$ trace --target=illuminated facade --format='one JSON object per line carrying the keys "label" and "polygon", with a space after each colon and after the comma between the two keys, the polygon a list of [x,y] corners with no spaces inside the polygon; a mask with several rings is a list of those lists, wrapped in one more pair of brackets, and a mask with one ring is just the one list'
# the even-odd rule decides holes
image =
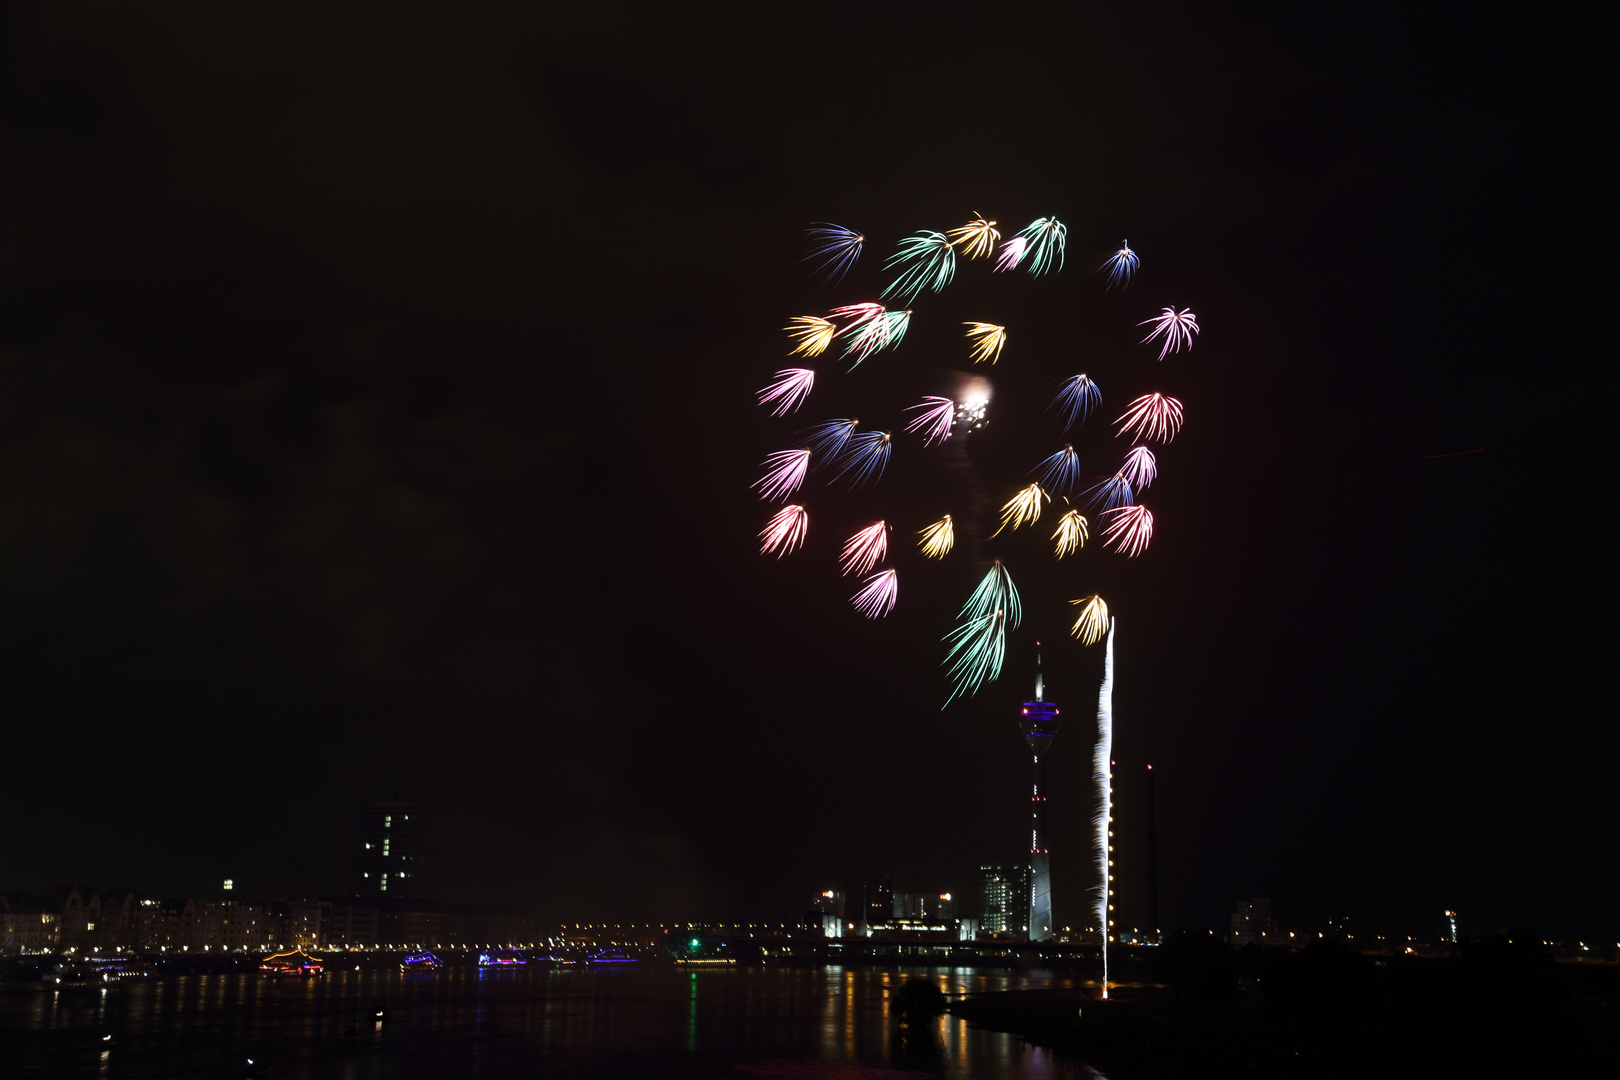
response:
{"label": "illuminated facade", "polygon": [[420,875],[424,867],[421,818],[412,803],[399,801],[374,802],[360,812],[359,849],[357,853],[357,895],[370,898],[415,898],[420,896]]}
{"label": "illuminated facade", "polygon": [[980,929],[987,934],[1026,934],[1028,929],[1027,919],[1030,908],[1030,871],[1028,866],[1008,867],[987,865],[981,867],[980,901],[981,905]]}
{"label": "illuminated facade", "polygon": [[1044,688],[1038,652],[1035,700],[1022,704],[1019,728],[1033,759],[1033,778],[1031,798],[1029,890],[1029,904],[1026,923],[1030,941],[1047,941],[1052,939],[1054,925],[1049,854],[1045,837],[1045,809],[1047,797],[1042,758],[1048,753],[1059,727],[1059,711],[1056,706],[1043,700]]}

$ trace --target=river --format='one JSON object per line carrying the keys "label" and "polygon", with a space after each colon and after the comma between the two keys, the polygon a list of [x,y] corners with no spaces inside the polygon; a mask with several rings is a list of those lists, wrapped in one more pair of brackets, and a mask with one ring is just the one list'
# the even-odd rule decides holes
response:
{"label": "river", "polygon": [[430,973],[342,970],[314,980],[275,979],[252,973],[178,976],[93,989],[52,990],[36,985],[0,985],[0,1075],[124,1078],[221,1078],[241,1076],[250,1058],[269,1080],[553,1077],[610,1079],[626,1077],[874,1080],[921,1074],[956,1080],[1090,1080],[1098,1074],[1011,1035],[976,1029],[948,1015],[906,1032],[891,1017],[891,998],[908,978],[924,977],[949,995],[1075,985],[1066,973],[955,968],[748,968],[696,970],[644,965],[625,969],[486,971],[468,967]]}

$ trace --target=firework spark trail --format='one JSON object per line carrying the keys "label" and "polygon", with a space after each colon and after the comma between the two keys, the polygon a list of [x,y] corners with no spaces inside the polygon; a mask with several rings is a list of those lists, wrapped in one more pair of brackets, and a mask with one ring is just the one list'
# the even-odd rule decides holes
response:
{"label": "firework spark trail", "polygon": [[827,464],[837,459],[856,430],[859,418],[829,420],[813,426],[800,434],[806,436],[805,447],[819,459],[817,464]]}
{"label": "firework spark trail", "polygon": [[1037,276],[1050,271],[1055,260],[1057,269],[1062,270],[1066,240],[1066,227],[1054,217],[1038,219],[1021,231],[1019,236],[1026,239],[1029,246],[1027,250],[1030,261],[1029,273]]}
{"label": "firework spark trail", "polygon": [[1095,513],[1105,513],[1120,507],[1130,506],[1134,501],[1134,493],[1131,486],[1121,473],[1117,473],[1082,493],[1082,497],[1086,498],[1085,508]]}
{"label": "firework spark trail", "polygon": [[854,435],[846,442],[840,457],[833,462],[837,469],[833,481],[850,474],[850,487],[860,487],[880,479],[889,459],[892,442],[890,432],[868,431]]}
{"label": "firework spark trail", "polygon": [[921,404],[906,407],[905,411],[924,410],[908,423],[905,430],[909,432],[919,432],[924,436],[924,446],[931,446],[936,442],[942,442],[949,438],[955,420],[956,404],[951,399],[937,396],[925,396]]}
{"label": "firework spark trail", "polygon": [[1106,1000],[1108,994],[1107,949],[1109,930],[1108,916],[1111,872],[1111,846],[1109,842],[1112,820],[1111,789],[1111,749],[1113,729],[1112,702],[1114,621],[1110,616],[1108,622],[1104,676],[1099,689],[1097,716],[1097,738],[1093,760],[1093,782],[1096,787],[1098,802],[1093,818],[1095,857],[1100,883],[1097,887],[1094,914],[1101,933],[1103,969],[1100,995]]}
{"label": "firework spark trail", "polygon": [[886,557],[888,528],[885,521],[879,521],[855,533],[844,544],[840,558],[842,575],[865,574]]}
{"label": "firework spark trail", "polygon": [[787,413],[797,411],[813,388],[815,374],[813,370],[796,368],[778,371],[775,376],[776,381],[758,391],[758,401],[761,406],[773,403],[772,415],[780,417]]}
{"label": "firework spark trail", "polygon": [[1104,544],[1129,557],[1134,557],[1144,551],[1151,539],[1153,528],[1153,516],[1144,506],[1136,505],[1108,511],[1104,518],[1112,517],[1102,536]]}
{"label": "firework spark trail", "polygon": [[816,316],[797,316],[791,318],[789,325],[783,328],[797,343],[788,355],[818,356],[828,347],[837,331],[836,325],[830,320]]}
{"label": "firework spark trail", "polygon": [[762,464],[768,469],[764,475],[750,487],[760,489],[761,498],[771,501],[787,498],[802,485],[808,468],[810,451],[803,448],[770,453]]}
{"label": "firework spark trail", "polygon": [[854,356],[851,371],[874,352],[884,348],[898,347],[909,325],[910,310],[897,312],[882,312],[847,332],[848,338],[843,356]]}
{"label": "firework spark trail", "polygon": [[963,324],[969,328],[967,336],[972,343],[970,355],[974,363],[988,362],[994,365],[998,360],[1006,341],[1006,328],[995,324],[969,321]]}
{"label": "firework spark trail", "polygon": [[762,542],[761,554],[776,552],[778,559],[802,546],[807,530],[807,512],[803,506],[791,504],[782,507],[774,514],[759,535]]}
{"label": "firework spark trail", "polygon": [[864,236],[857,231],[830,223],[818,222],[805,231],[814,245],[804,261],[819,259],[825,260],[813,270],[822,276],[825,283],[834,284],[841,280],[859,256],[864,242]]}
{"label": "firework spark trail", "polygon": [[1124,479],[1135,491],[1139,492],[1148,488],[1156,478],[1156,460],[1150,449],[1145,446],[1135,446],[1127,454],[1124,463],[1117,475]]}
{"label": "firework spark trail", "polygon": [[920,540],[919,545],[925,557],[943,559],[954,547],[954,528],[951,516],[947,514],[937,521],[927,526],[919,532]]}
{"label": "firework spark trail", "polygon": [[1070,632],[1085,645],[1091,645],[1102,639],[1111,624],[1107,605],[1099,595],[1094,595],[1071,601],[1071,605],[1081,605],[1081,610]]}
{"label": "firework spark trail", "polygon": [[949,239],[942,233],[924,230],[901,241],[899,251],[885,263],[884,270],[901,268],[901,275],[879,294],[886,297],[892,294],[903,297],[908,304],[925,288],[937,293],[952,281],[955,265],[955,251]]}
{"label": "firework spark trail", "polygon": [[1039,470],[1041,482],[1059,495],[1067,495],[1072,492],[1074,486],[1080,476],[1080,466],[1079,455],[1070,444],[1066,444],[1063,449],[1043,460],[1032,472]]}
{"label": "firework spark trail", "polygon": [[1021,263],[1027,252],[1028,240],[1022,236],[1009,239],[1002,247],[993,271],[998,272],[1016,269]]}
{"label": "firework spark trail", "polygon": [[945,705],[959,696],[976,694],[985,681],[998,679],[1005,652],[1005,614],[1000,610],[990,614],[972,619],[948,633],[943,640],[950,645],[945,661],[950,665],[948,675],[954,685]]}
{"label": "firework spark trail", "polygon": [[875,302],[867,302],[834,308],[830,313],[833,317],[847,321],[843,332],[847,333],[886,312],[886,306]]}
{"label": "firework spark trail", "polygon": [[1077,510],[1071,508],[1060,517],[1057,528],[1052,537],[1056,544],[1056,557],[1060,559],[1083,547],[1085,541],[1089,536],[1087,519]]}
{"label": "firework spark trail", "polygon": [[1169,443],[1181,428],[1184,417],[1181,402],[1157,392],[1134,399],[1124,414],[1114,422],[1122,424],[1115,437],[1132,432],[1134,443],[1145,439]]}
{"label": "firework spark trail", "polygon": [[996,559],[959,613],[959,617],[971,620],[999,611],[1007,613],[1010,629],[1017,629],[1021,621],[1021,602],[1018,592],[1002,562]]}
{"label": "firework spark trail", "polygon": [[1100,389],[1083,372],[1064,381],[1049,408],[1061,410],[1064,416],[1064,431],[1074,428],[1077,420],[1083,421],[1092,409],[1101,403]]}
{"label": "firework spark trail", "polygon": [[1106,269],[1110,272],[1106,289],[1111,289],[1117,285],[1123,289],[1128,286],[1139,265],[1139,257],[1129,248],[1128,240],[1122,243],[1122,248],[1099,267],[1099,272]]}
{"label": "firework spark trail", "polygon": [[990,255],[1002,235],[995,227],[997,222],[981,218],[976,215],[975,219],[963,227],[948,232],[953,244],[962,245],[964,256],[970,259]]}
{"label": "firework spark trail", "polygon": [[1038,520],[1043,501],[1050,502],[1050,496],[1036,483],[1032,483],[1026,487],[1021,489],[1001,508],[1001,523],[993,537],[1010,526],[1014,530],[1027,523],[1031,524]]}
{"label": "firework spark trail", "polygon": [[1156,328],[1139,343],[1147,343],[1163,336],[1162,346],[1158,359],[1162,361],[1169,353],[1192,348],[1192,336],[1200,331],[1195,317],[1190,308],[1179,313],[1172,307],[1165,307],[1159,315],[1137,324],[1143,326],[1151,324]]}
{"label": "firework spark trail", "polygon": [[891,611],[895,604],[897,596],[897,572],[891,568],[873,575],[865,581],[862,588],[852,597],[852,603],[856,610],[867,617],[873,619],[885,616]]}

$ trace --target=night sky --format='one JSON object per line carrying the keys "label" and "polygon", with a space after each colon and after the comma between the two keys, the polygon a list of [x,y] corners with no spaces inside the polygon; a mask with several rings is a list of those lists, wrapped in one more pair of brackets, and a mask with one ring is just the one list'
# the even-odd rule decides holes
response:
{"label": "night sky", "polygon": [[[966,890],[978,864],[1021,859],[1028,757],[1014,731],[1038,635],[1067,725],[1050,760],[1058,922],[1082,922],[1091,714],[1102,655],[1074,644],[1045,569],[1020,582],[1032,611],[1000,682],[946,710],[939,641],[973,574],[919,576],[884,623],[855,616],[823,535],[790,561],[758,556],[757,462],[785,436],[752,397],[785,356],[784,319],[855,300],[900,235],[990,215],[1009,233],[1045,213],[1069,223],[1064,273],[1015,285],[1042,346],[1139,379],[1153,356],[1127,329],[1167,302],[1192,306],[1204,331],[1161,379],[1189,410],[1152,494],[1159,531],[1141,559],[1084,553],[1119,624],[1116,749],[1123,921],[1142,919],[1141,771],[1157,772],[1162,923],[1220,927],[1238,899],[1269,895],[1285,928],[1313,929],[1330,912],[1378,932],[1429,932],[1449,906],[1465,923],[1616,941],[1612,568],[1607,244],[1587,198],[1599,168],[1595,27],[1405,7],[1263,5],[1238,18],[1197,5],[771,5],[746,16],[672,5],[280,4],[13,4],[0,9],[0,892],[80,883],[185,895],[231,876],[335,893],[351,885],[354,808],[374,798],[414,799],[431,822],[434,895],[525,904],[547,918],[781,917],[851,873],[893,873],[900,890]],[[846,291],[817,286],[801,262],[807,223],[859,226],[873,243]],[[1105,297],[1091,261],[1125,236],[1144,259],[1129,292]],[[884,362],[955,366],[921,334]],[[1011,347],[993,376],[1009,402],[1028,396]],[[898,464],[879,494],[914,499]]]}

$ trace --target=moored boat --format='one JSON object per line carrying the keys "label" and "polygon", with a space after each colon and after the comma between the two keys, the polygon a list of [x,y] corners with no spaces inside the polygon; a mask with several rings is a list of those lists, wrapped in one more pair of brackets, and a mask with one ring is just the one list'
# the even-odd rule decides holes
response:
{"label": "moored boat", "polygon": [[261,971],[274,976],[305,977],[319,976],[325,974],[324,962],[305,953],[300,947],[288,952],[275,954],[265,957],[259,965]]}

